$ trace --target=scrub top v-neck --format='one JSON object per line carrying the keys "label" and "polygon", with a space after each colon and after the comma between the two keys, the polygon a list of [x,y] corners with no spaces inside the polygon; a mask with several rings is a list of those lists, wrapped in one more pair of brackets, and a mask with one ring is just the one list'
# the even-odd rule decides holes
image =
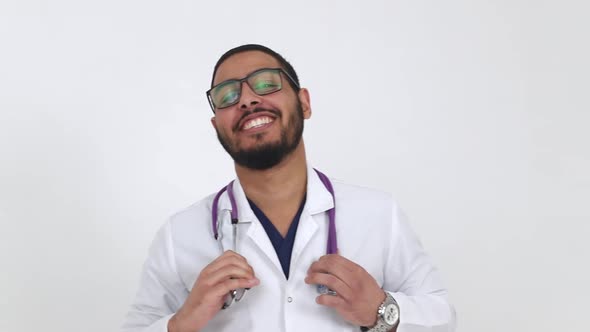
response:
{"label": "scrub top v-neck", "polygon": [[286,278],[287,280],[289,277],[290,264],[293,246],[299,221],[307,198],[305,196],[291,224],[285,237],[284,238],[270,220],[260,208],[259,208],[248,198],[248,202],[253,212],[261,223],[267,234],[275,250]]}

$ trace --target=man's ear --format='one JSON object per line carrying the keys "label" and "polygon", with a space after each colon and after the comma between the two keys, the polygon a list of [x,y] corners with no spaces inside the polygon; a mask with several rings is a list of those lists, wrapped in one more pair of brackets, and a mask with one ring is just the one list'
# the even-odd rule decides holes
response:
{"label": "man's ear", "polygon": [[303,115],[304,119],[308,119],[310,118],[312,113],[311,109],[310,100],[310,96],[309,91],[305,88],[301,88],[299,92],[298,93],[298,97],[303,111]]}
{"label": "man's ear", "polygon": [[216,121],[216,119],[214,115],[211,119],[211,123],[213,127],[216,131],[217,128]]}

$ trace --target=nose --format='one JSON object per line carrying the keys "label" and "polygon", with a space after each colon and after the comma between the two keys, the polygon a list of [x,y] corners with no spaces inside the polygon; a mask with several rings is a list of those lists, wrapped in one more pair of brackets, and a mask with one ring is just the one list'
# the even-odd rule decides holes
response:
{"label": "nose", "polygon": [[261,102],[260,98],[257,94],[253,92],[249,85],[245,82],[242,82],[240,101],[239,101],[241,110],[242,109],[246,109],[251,107]]}

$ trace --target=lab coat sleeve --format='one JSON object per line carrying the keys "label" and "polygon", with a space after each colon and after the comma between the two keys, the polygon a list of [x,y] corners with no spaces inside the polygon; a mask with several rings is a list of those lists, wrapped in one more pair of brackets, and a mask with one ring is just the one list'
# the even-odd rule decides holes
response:
{"label": "lab coat sleeve", "polygon": [[438,272],[431,262],[416,235],[410,227],[404,215],[396,205],[393,206],[392,240],[385,269],[385,281],[384,289],[390,293],[398,303],[400,310],[400,321],[397,332],[450,332],[455,331],[456,314],[454,308],[449,302],[447,296],[447,291],[443,285]]}
{"label": "lab coat sleeve", "polygon": [[134,300],[122,326],[122,332],[167,332],[167,325],[169,320],[183,303],[187,292],[177,272],[171,238],[171,223],[167,222],[158,232],[150,247],[147,259],[144,263],[140,279],[140,285]]}

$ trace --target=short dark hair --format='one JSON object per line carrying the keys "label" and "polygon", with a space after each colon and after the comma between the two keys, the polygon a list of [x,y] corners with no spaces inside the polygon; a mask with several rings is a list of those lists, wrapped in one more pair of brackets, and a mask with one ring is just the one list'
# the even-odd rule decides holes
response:
{"label": "short dark hair", "polygon": [[291,80],[288,80],[293,89],[297,92],[300,90],[300,86],[299,79],[293,67],[283,56],[269,48],[265,46],[257,44],[246,44],[231,49],[223,54],[219,59],[215,65],[211,81],[211,87],[213,87],[214,78],[220,65],[226,60],[233,55],[244,52],[251,51],[259,51],[267,54],[271,56],[277,60],[281,66],[294,81],[297,84],[292,84]]}

